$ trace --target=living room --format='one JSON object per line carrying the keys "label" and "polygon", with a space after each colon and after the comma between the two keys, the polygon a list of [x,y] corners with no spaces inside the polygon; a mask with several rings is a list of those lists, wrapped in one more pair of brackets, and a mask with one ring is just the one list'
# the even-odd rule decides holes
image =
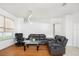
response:
{"label": "living room", "polygon": [[[0,3],[0,50],[1,56],[55,56],[53,55],[57,56],[60,55],[60,56],[64,55],[62,56],[78,56],[79,54],[79,48],[78,44],[79,40],[78,41],[79,35],[78,37],[79,33],[79,19],[78,21],[79,17],[79,3]],[[62,49],[59,49],[59,47],[58,48],[58,50],[54,49],[53,50],[54,45],[55,45],[55,47],[60,46],[58,45],[56,46],[53,42],[56,43],[53,41],[51,41],[57,39],[56,38],[56,34],[57,35],[68,40],[66,43],[66,45],[63,49],[63,46]],[[21,46],[19,43],[17,44],[16,43],[18,42],[16,36],[15,34],[21,34],[25,41],[22,41],[25,43]],[[52,45],[50,48],[49,42],[52,42],[53,47]],[[40,42],[42,42],[45,44],[40,44]],[[36,41],[37,38],[40,41]],[[31,39],[33,41],[28,41]],[[44,41],[42,40],[43,38],[44,40]],[[20,45],[18,47],[18,44]],[[15,50],[16,52],[16,53],[14,52]],[[51,53],[48,52],[52,51],[51,52]],[[63,44],[64,40],[62,43]],[[11,52],[6,52],[9,51]],[[28,46],[29,44],[29,48]],[[55,51],[55,55],[54,53]]]}

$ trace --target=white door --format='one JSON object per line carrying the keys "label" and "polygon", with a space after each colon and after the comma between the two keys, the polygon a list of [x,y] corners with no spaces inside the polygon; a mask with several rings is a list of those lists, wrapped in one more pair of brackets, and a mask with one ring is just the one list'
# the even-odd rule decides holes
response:
{"label": "white door", "polygon": [[62,35],[62,25],[60,24],[55,24],[55,35]]}

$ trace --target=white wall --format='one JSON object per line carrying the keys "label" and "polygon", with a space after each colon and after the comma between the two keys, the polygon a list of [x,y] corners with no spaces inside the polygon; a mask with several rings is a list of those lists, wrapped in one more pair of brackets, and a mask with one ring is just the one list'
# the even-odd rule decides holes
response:
{"label": "white wall", "polygon": [[66,19],[66,36],[68,39],[68,46],[72,46],[72,39],[73,41],[72,34],[72,29],[73,31],[72,27],[73,29],[72,24],[72,20],[71,22],[69,17],[71,16],[67,16]]}
{"label": "white wall", "polygon": [[26,34],[26,36],[32,33],[39,34],[46,34],[46,36],[50,36],[50,24],[43,24],[39,23],[36,23],[32,24],[23,24],[22,27],[22,32]]}
{"label": "white wall", "polygon": [[[26,23],[23,22],[24,19],[22,18],[18,18],[18,24],[17,31],[15,32],[20,32],[24,33],[24,37],[28,37],[29,34],[34,33],[38,33],[36,34],[41,33],[46,34],[47,37],[53,37],[53,24],[55,23],[60,25],[60,28],[58,25],[56,28],[56,34],[62,35],[65,36],[65,22],[64,18],[57,18],[56,20],[52,19],[50,22],[49,24],[49,22],[47,23],[35,22],[36,23],[32,22],[32,24]],[[63,29],[63,30],[62,31],[62,29]]]}
{"label": "white wall", "polygon": [[[13,43],[14,45],[14,40],[12,39],[8,39],[10,40],[0,41],[0,50],[12,45]],[[14,20],[14,23],[16,19],[17,21],[17,18],[4,10],[0,8],[0,15],[1,15],[11,18],[13,20]]]}
{"label": "white wall", "polygon": [[63,17],[59,17],[61,18],[53,18],[51,21],[52,25],[55,24],[55,35],[61,35],[65,36],[65,18]]}
{"label": "white wall", "polygon": [[[47,37],[53,37],[51,33],[52,33],[50,27],[51,29],[51,24],[41,23],[35,23],[33,22],[32,24],[28,23],[24,23],[23,20],[23,18],[18,18],[19,22],[18,23],[19,25],[17,26],[20,26],[17,31],[18,32],[22,32],[24,35],[24,37],[28,37],[29,34],[34,34],[32,33],[39,34],[46,34]],[[52,31],[53,31],[53,30],[52,29]]]}
{"label": "white wall", "polygon": [[68,46],[72,46],[79,47],[78,45],[79,45],[78,41],[79,43],[79,13],[74,13],[76,14],[68,15],[66,17],[66,36],[69,40],[68,41]]}
{"label": "white wall", "polygon": [[63,33],[62,28],[62,24],[55,24],[55,35],[62,35],[62,31]]}

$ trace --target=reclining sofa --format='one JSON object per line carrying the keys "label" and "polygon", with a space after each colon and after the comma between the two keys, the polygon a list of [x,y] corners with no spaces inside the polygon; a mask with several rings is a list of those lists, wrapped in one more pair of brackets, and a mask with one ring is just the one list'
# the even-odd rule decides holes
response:
{"label": "reclining sofa", "polygon": [[51,55],[56,55],[54,56],[63,55],[65,54],[65,51],[66,47],[65,49],[68,39],[66,37],[58,35],[56,35],[54,39],[55,40],[48,41],[48,46],[50,54]]}

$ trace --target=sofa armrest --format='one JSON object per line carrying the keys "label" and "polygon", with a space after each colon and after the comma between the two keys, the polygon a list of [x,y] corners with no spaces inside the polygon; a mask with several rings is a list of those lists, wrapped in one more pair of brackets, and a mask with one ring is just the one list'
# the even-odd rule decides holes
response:
{"label": "sofa armrest", "polygon": [[52,46],[50,47],[62,47],[62,45],[54,43],[50,45]]}
{"label": "sofa armrest", "polygon": [[52,40],[48,40],[48,44],[52,44],[56,42],[53,38]]}

